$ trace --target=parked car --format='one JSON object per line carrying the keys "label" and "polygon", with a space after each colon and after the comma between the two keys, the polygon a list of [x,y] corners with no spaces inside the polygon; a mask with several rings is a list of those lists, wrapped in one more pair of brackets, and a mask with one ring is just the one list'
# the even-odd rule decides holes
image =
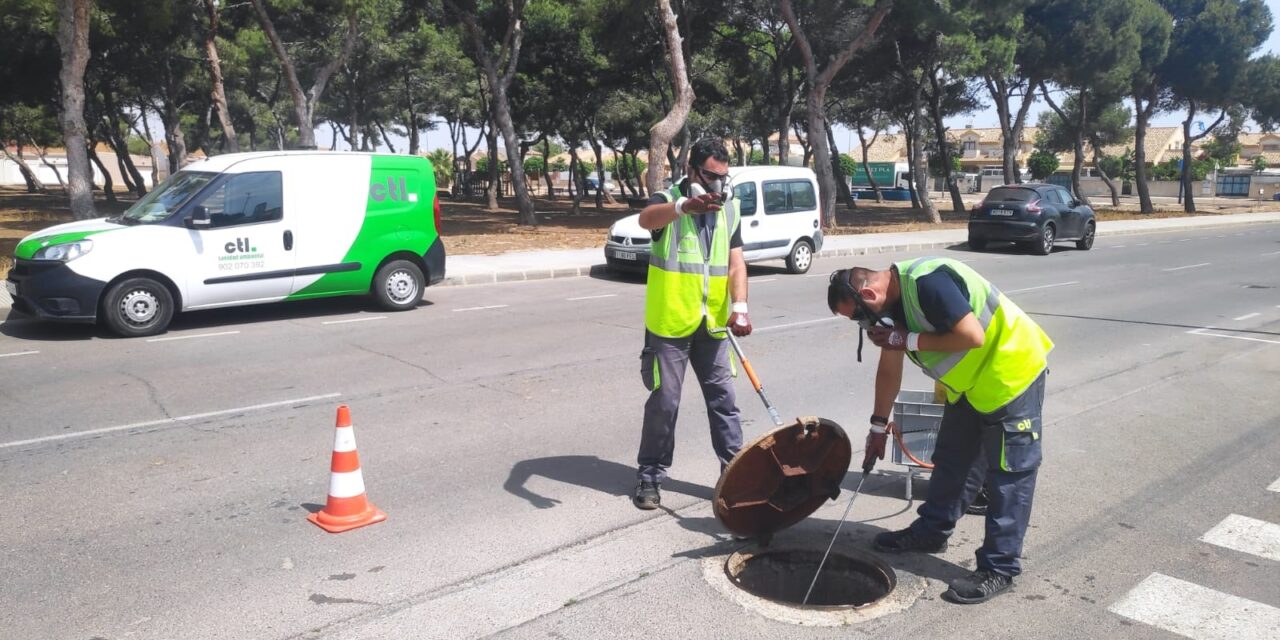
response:
{"label": "parked car", "polygon": [[19,311],[48,321],[102,322],[122,337],[147,336],[163,332],[177,312],[269,302],[347,295],[371,295],[386,310],[417,308],[426,287],[445,278],[445,250],[438,233],[440,211],[432,166],[426,158],[416,156],[298,151],[225,154],[186,166],[119,216],[57,225],[32,234],[16,245],[15,264],[5,283]]}
{"label": "parked car", "polygon": [[[817,195],[818,187],[815,174],[808,168],[776,166],[730,167],[730,184],[733,196],[739,203],[744,256],[747,262],[784,259],[789,272],[799,274],[809,271],[815,252],[821,249],[823,241]],[[618,220],[610,229],[604,251],[607,265],[612,269],[626,271],[644,271],[647,267],[652,233],[639,226],[639,213]]]}
{"label": "parked car", "polygon": [[1078,249],[1087,250],[1093,246],[1096,229],[1096,216],[1091,208],[1077,200],[1063,187],[1047,184],[1029,183],[1009,185],[993,188],[982,202],[970,211],[968,227],[968,244],[972,249],[981,250],[993,241],[1013,241],[1039,255],[1048,255],[1057,241],[1074,240]]}
{"label": "parked car", "polygon": [[[598,189],[599,180],[595,177],[588,177],[584,179],[583,190],[583,194],[594,194]],[[607,179],[604,183],[605,192],[612,194],[620,193],[616,184]]]}

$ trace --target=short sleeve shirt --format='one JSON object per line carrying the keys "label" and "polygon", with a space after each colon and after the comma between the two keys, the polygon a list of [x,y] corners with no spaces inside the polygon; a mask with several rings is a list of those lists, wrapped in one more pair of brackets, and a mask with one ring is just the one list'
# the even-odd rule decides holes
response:
{"label": "short sleeve shirt", "polygon": [[[938,269],[927,275],[916,280],[917,298],[924,316],[935,328],[939,334],[948,332],[966,315],[972,312],[966,284],[960,277],[945,269]],[[902,303],[898,303],[891,314],[897,326],[906,326],[906,319]]]}

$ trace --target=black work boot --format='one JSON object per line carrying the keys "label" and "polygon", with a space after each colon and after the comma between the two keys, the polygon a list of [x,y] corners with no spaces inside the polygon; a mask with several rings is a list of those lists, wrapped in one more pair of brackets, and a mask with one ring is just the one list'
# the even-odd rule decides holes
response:
{"label": "black work boot", "polygon": [[641,481],[638,486],[633,497],[633,503],[638,509],[645,510],[652,510],[658,508],[661,503],[660,491],[659,490],[660,484],[655,482]]}
{"label": "black work boot", "polygon": [[1010,589],[1014,583],[1012,577],[984,570],[978,570],[967,576],[955,579],[949,583],[950,589],[943,594],[943,598],[955,603],[964,604],[974,604],[984,602]]}
{"label": "black work boot", "polygon": [[925,537],[908,528],[902,530],[877,534],[874,539],[874,548],[880,551],[894,553],[915,551],[927,553],[943,553],[947,548],[948,544],[946,538],[936,539]]}

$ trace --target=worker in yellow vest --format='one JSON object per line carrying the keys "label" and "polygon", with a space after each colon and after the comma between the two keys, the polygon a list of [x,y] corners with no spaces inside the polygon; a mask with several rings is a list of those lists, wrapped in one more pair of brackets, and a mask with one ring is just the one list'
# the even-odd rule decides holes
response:
{"label": "worker in yellow vest", "polygon": [[650,394],[645,406],[638,459],[638,484],[632,500],[638,509],[656,509],[661,503],[660,487],[673,460],[675,430],[685,369],[691,364],[702,390],[710,422],[712,444],[723,470],[742,446],[741,426],[733,385],[726,329],[741,337],[751,333],[747,302],[747,275],[739,226],[738,203],[728,196],[728,153],[722,141],[707,138],[692,145],[686,177],[668,191],[656,192],[640,215],[639,224],[653,234],[645,300],[645,343],[641,356],[642,379]]}
{"label": "worker in yellow vest", "polygon": [[934,465],[926,498],[910,528],[876,535],[874,547],[885,552],[943,552],[956,523],[986,480],[988,490],[985,543],[976,551],[977,571],[952,581],[943,597],[955,603],[981,603],[1009,589],[1021,570],[1020,557],[1029,520],[1038,466],[1041,461],[1041,418],[1050,339],[1035,322],[987,280],[962,262],[944,258],[922,258],[897,263],[880,272],[858,267],[833,272],[829,281],[828,302],[831,311],[855,320],[881,350],[863,469],[868,472],[884,454],[887,438],[895,426],[888,417],[901,386],[904,362],[907,358],[945,388],[946,402],[932,460]]}

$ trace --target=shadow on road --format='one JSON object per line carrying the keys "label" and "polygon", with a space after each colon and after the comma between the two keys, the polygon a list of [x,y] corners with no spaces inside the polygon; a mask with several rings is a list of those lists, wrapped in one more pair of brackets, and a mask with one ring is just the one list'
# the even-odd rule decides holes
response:
{"label": "shadow on road", "polygon": [[[600,459],[596,456],[576,455],[546,457],[520,461],[513,466],[503,488],[510,493],[524,499],[537,508],[544,509],[556,506],[560,501],[533,492],[524,486],[531,477],[538,476],[565,483],[588,488],[614,496],[630,496],[636,484],[636,467]],[[678,493],[706,500],[712,499],[713,489],[704,486],[669,478],[661,484],[664,492]]]}

